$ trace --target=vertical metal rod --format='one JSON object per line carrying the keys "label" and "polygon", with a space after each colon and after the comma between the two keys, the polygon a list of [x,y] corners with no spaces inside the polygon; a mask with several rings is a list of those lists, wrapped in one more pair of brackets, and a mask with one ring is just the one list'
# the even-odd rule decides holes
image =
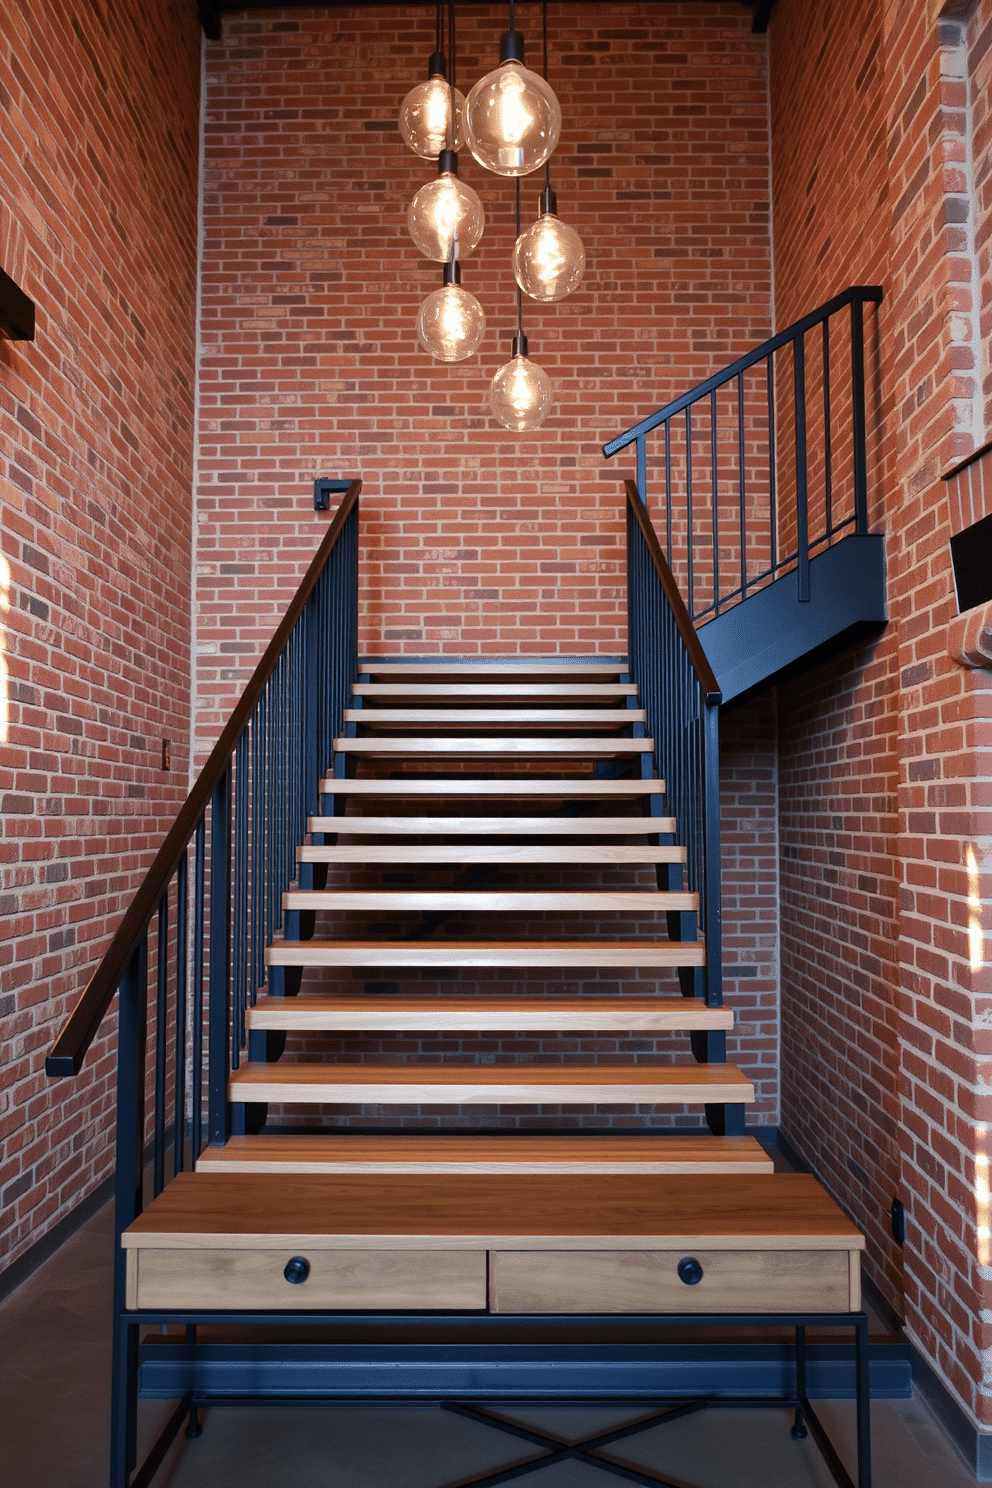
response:
{"label": "vertical metal rod", "polygon": [[191,1114],[192,1130],[191,1167],[195,1165],[202,1149],[203,1040],[204,938],[205,906],[205,817],[201,817],[196,829],[194,877],[193,998],[193,1039],[191,1081],[192,1110]]}
{"label": "vertical metal rod", "polygon": [[794,390],[797,527],[798,585],[798,598],[800,602],[808,602],[810,597],[808,521],[808,482],[805,385],[805,356],[804,337],[800,334],[793,339]]}
{"label": "vertical metal rod", "polygon": [[774,359],[773,353],[766,358],[767,380],[768,442],[769,476],[770,563],[770,569],[773,576],[778,567],[777,546],[776,442]]}
{"label": "vertical metal rod", "polygon": [[642,502],[647,505],[646,447],[644,435],[636,439],[636,484]]}
{"label": "vertical metal rod", "polygon": [[868,530],[866,413],[863,304],[859,298],[851,302],[853,444],[856,533],[865,535]]}
{"label": "vertical metal rod", "polygon": [[715,612],[719,615],[720,607],[719,566],[718,467],[717,438],[717,396],[715,388],[710,394],[711,482],[713,545],[713,596]]}
{"label": "vertical metal rod", "polygon": [[246,1012],[248,992],[248,857],[249,835],[248,800],[248,769],[249,735],[247,726],[239,738],[235,753],[235,800],[233,824],[234,850],[234,935],[232,960],[234,1025],[232,1041],[232,1069],[238,1069],[240,1062],[240,1053],[246,1041]]}
{"label": "vertical metal rod", "polygon": [[229,1136],[230,1126],[227,1092],[230,1054],[231,852],[231,767],[227,766],[213,791],[210,812],[209,1034],[208,1057],[208,1138],[212,1144],[223,1145]]}
{"label": "vertical metal rod", "polygon": [[168,1038],[167,1019],[167,994],[169,963],[168,952],[168,888],[158,907],[156,943],[156,996],[153,1146],[153,1190],[156,1197],[161,1193],[165,1182],[165,1145],[166,1065]]}
{"label": "vertical metal rod", "polygon": [[176,1061],[175,1076],[173,1172],[183,1172],[186,1128],[186,1066],[187,1032],[188,912],[188,863],[185,851],[178,864],[176,879],[177,888],[176,939],[176,1008],[175,1029]]}
{"label": "vertical metal rod", "polygon": [[666,557],[670,566],[672,561],[672,503],[671,472],[671,440],[670,419],[666,419],[664,423],[665,457],[666,524]]}
{"label": "vertical metal rod", "polygon": [[822,326],[823,377],[824,460],[825,518],[825,535],[829,538],[833,532],[832,509],[832,456],[830,390],[829,333],[829,319],[824,319]]}
{"label": "vertical metal rod", "polygon": [[688,578],[688,602],[687,606],[690,621],[695,619],[694,595],[693,530],[692,487],[692,448],[691,405],[685,409],[686,432],[686,479]]}
{"label": "vertical metal rod", "polygon": [[746,494],[744,408],[744,380],[743,373],[739,373],[737,379],[738,409],[738,445],[740,542],[741,556],[741,597],[746,599],[748,586],[747,573]]}
{"label": "vertical metal rod", "polygon": [[857,1400],[856,1411],[856,1426],[858,1449],[858,1470],[857,1488],[871,1488],[870,1387],[870,1374],[867,1315],[861,1314],[857,1319],[855,1327],[855,1359]]}
{"label": "vertical metal rod", "polygon": [[126,1254],[119,1239],[143,1209],[143,1150],[145,1123],[145,1077],[147,1042],[147,938],[142,934],[118,989],[118,1037],[115,1199],[114,1329],[113,1386],[114,1417],[111,1430],[111,1482],[125,1484],[135,1461],[137,1404],[137,1329],[126,1329],[118,1324],[126,1305]]}

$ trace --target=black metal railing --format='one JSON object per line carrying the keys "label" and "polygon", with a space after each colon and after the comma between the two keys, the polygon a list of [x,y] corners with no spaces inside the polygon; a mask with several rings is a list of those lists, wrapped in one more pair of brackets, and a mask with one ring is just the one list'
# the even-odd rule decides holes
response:
{"label": "black metal railing", "polygon": [[[116,1227],[119,1236],[143,1209],[145,1155],[151,1143],[151,1185],[156,1196],[171,1176],[194,1164],[207,1140],[223,1142],[229,1132],[228,1077],[246,1045],[247,1010],[265,979],[264,955],[282,921],[282,894],[296,875],[295,850],[318,807],[320,777],[330,764],[357,667],[358,528],[360,481],[351,483],[303,581],[104,955],[45,1061],[48,1076],[75,1076],[118,992]],[[124,1306],[124,1256],[117,1246],[116,1311]],[[133,1421],[121,1451],[133,1461]]]}
{"label": "black metal railing", "polygon": [[[809,563],[815,553],[852,528],[858,535],[868,532],[864,306],[883,299],[880,286],[850,288],[603,446],[607,458],[635,443],[637,466],[636,484],[642,499],[648,501],[647,437],[659,431],[662,444],[665,554],[680,581],[690,619],[696,623],[713,617],[791,569],[796,569],[799,601],[809,600]],[[777,358],[783,355],[791,362],[791,378],[777,370]],[[849,339],[849,359],[838,360],[838,342]]]}
{"label": "black metal railing", "polygon": [[686,847],[688,888],[699,896],[699,927],[706,944],[706,965],[701,975],[706,1003],[714,1007],[722,1004],[719,788],[719,709],[721,694],[635,483],[626,481],[629,669],[631,680],[637,684],[649,734],[654,741],[655,772],[666,781],[666,810],[677,819],[679,842]]}

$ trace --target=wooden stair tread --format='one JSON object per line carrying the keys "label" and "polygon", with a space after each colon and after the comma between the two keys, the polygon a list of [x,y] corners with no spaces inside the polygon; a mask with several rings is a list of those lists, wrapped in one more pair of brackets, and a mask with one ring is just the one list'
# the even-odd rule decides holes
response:
{"label": "wooden stair tread", "polygon": [[811,1174],[740,1174],[730,1185],[722,1175],[439,1174],[427,1185],[419,1175],[180,1173],[179,1174],[127,1229],[122,1238],[124,1249],[149,1248],[297,1249],[300,1243],[317,1250],[360,1248],[457,1249],[466,1248],[589,1250],[755,1250],[864,1249],[864,1238]]}
{"label": "wooden stair tread", "polygon": [[486,797],[491,796],[515,797],[538,796],[554,798],[582,797],[614,798],[665,794],[665,782],[661,779],[637,780],[618,780],[570,778],[526,778],[477,780],[461,778],[426,779],[420,776],[403,779],[347,779],[325,778],[320,785],[321,794],[386,796],[421,795]]}
{"label": "wooden stair tread", "polygon": [[633,683],[521,683],[387,683],[355,682],[352,687],[352,695],[375,698],[481,698],[532,699],[546,697],[557,699],[568,698],[608,699],[637,696],[637,686]]}
{"label": "wooden stair tread", "polygon": [[292,1134],[275,1132],[229,1139],[226,1145],[206,1148],[197,1161],[196,1172],[373,1173],[612,1173],[670,1173],[703,1171],[712,1175],[772,1172],[772,1159],[753,1137],[716,1137],[707,1133],[676,1133],[657,1136],[591,1135],[456,1135],[411,1133],[403,1136],[384,1135]]}
{"label": "wooden stair tread", "polygon": [[434,735],[373,738],[336,738],[333,745],[334,751],[342,753],[426,753],[508,755],[532,754],[585,755],[593,754],[650,753],[655,746],[652,739],[573,737],[549,739],[523,736],[498,736],[486,737]]}
{"label": "wooden stair tread", "polygon": [[605,663],[578,662],[573,664],[522,661],[510,663],[503,662],[488,664],[483,659],[461,659],[449,661],[428,662],[379,663],[369,660],[358,663],[358,673],[362,679],[371,676],[389,677],[394,679],[416,677],[493,677],[521,679],[530,676],[551,680],[586,680],[618,677],[627,670],[627,662]]}
{"label": "wooden stair tread", "polygon": [[297,849],[297,862],[351,864],[413,864],[427,869],[440,865],[479,863],[512,865],[529,863],[552,864],[647,865],[663,863],[686,863],[687,849],[677,846],[623,846],[571,843],[564,845],[526,845],[501,843],[484,845],[431,845],[428,862],[421,846],[364,844],[343,846],[305,845]]}
{"label": "wooden stair tread", "polygon": [[589,724],[623,726],[644,722],[646,715],[643,709],[567,709],[563,708],[489,709],[391,708],[376,706],[364,708],[349,708],[344,711],[344,721],[369,726],[404,724],[408,726],[438,724],[478,727],[508,724],[517,727],[532,725]]}
{"label": "wooden stair tread", "polygon": [[725,1064],[550,1066],[424,1065],[354,1065],[281,1062],[274,1064],[243,1064],[229,1076],[228,1094],[233,1101],[342,1103],[471,1104],[617,1103],[750,1102],[756,1097],[752,1083],[734,1066]]}
{"label": "wooden stair tread", "polygon": [[408,910],[422,912],[614,912],[635,911],[641,913],[698,912],[698,896],[692,892],[655,890],[637,891],[626,890],[598,891],[409,890],[405,889],[325,890],[292,890],[284,893],[282,901],[284,910],[323,911],[370,910],[380,912]]}
{"label": "wooden stair tread", "polygon": [[410,816],[347,815],[312,817],[308,823],[308,832],[332,832],[344,835],[368,834],[383,835],[401,834],[432,835],[510,835],[514,836],[547,835],[573,836],[594,835],[671,835],[676,829],[675,819],[671,817],[626,816],[604,817],[534,817]]}
{"label": "wooden stair tread", "polygon": [[656,998],[508,998],[414,998],[391,995],[329,996],[305,994],[288,998],[260,996],[248,1013],[248,1027],[293,1030],[424,1029],[477,1030],[500,1029],[568,1030],[645,1029],[672,1031],[733,1028],[733,1014],[729,1008],[710,1008],[693,999],[672,996]]}
{"label": "wooden stair tread", "polygon": [[267,966],[340,967],[432,966],[455,967],[583,967],[595,969],[633,967],[641,969],[705,966],[705,946],[701,943],[626,941],[507,942],[495,945],[491,942],[377,941],[317,940],[274,942],[265,953]]}

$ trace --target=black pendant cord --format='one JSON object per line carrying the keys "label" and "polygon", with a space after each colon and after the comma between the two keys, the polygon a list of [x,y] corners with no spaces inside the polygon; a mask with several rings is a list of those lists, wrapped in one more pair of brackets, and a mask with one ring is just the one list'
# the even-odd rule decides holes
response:
{"label": "black pendant cord", "polygon": [[[522,317],[522,305],[523,295],[519,283],[516,287],[517,315],[517,334],[516,343],[518,348],[526,345],[523,332]],[[516,217],[516,236],[519,240],[521,230],[521,196],[520,179],[518,175],[515,179]]]}
{"label": "black pendant cord", "polygon": [[456,71],[455,54],[455,27],[454,0],[449,0],[448,13],[448,30],[449,56],[448,69],[449,91],[449,114],[447,126],[447,146],[450,151],[455,151],[455,129],[456,111],[455,90],[456,86],[455,75]]}
{"label": "black pendant cord", "polygon": [[442,10],[442,3],[438,3],[436,10],[436,38],[435,51],[439,53],[442,49],[443,33]]}
{"label": "black pendant cord", "polygon": [[[547,10],[547,0],[542,0],[542,28],[543,50],[543,73],[545,82],[548,82],[549,61]],[[545,189],[541,207],[545,211],[549,210],[547,204],[551,199],[550,155],[545,163]]]}

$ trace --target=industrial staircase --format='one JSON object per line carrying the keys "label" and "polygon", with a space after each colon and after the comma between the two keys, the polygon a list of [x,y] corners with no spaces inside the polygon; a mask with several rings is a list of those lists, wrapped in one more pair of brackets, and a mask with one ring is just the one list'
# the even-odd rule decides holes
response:
{"label": "industrial staircase", "polygon": [[[722,999],[719,820],[719,706],[885,618],[881,538],[868,533],[862,311],[881,291],[856,288],[613,441],[606,453],[635,443],[639,481],[626,481],[628,656],[578,659],[357,658],[359,481],[349,485],[298,592],[45,1065],[50,1077],[76,1076],[113,1003],[118,1010],[112,1488],[146,1488],[182,1426],[196,1436],[201,1403],[257,1397],[656,1398],[679,1384],[684,1349],[629,1342],[644,1321],[692,1316],[701,1328],[776,1320],[795,1330],[794,1389],[770,1386],[810,1427],[840,1488],[852,1487],[807,1398],[804,1326],[828,1321],[857,1330],[858,1488],[869,1488],[867,1337],[858,1276],[863,1237],[810,1176],[777,1173],[743,1121],[754,1087],[725,1057],[733,1016]],[[830,361],[832,319],[851,309],[850,480],[835,469]],[[290,1317],[299,1329],[340,1327],[330,1342],[215,1345],[197,1339],[201,1323],[266,1330]],[[821,492],[810,494],[804,339],[821,334]],[[139,1393],[182,1398],[136,1474]],[[647,436],[664,437],[665,494],[661,541],[645,506]],[[866,559],[836,605],[815,575],[849,570],[848,543]],[[736,462],[725,480],[721,396],[733,392]],[[709,412],[703,507],[693,407]],[[747,399],[754,369],[762,375],[766,423],[757,428]],[[784,401],[773,360],[781,350],[793,358],[793,392]],[[145,1325],[182,1330],[169,1345],[141,1339]],[[783,462],[783,406],[794,422],[793,451]],[[499,1332],[537,1317],[542,1333]],[[795,505],[785,508],[783,475],[794,483]]]}
{"label": "industrial staircase", "polygon": [[[731,1064],[696,1062],[688,1046],[692,1033],[727,1033],[733,1013],[680,990],[676,973],[703,966],[706,947],[696,934],[698,895],[681,886],[686,856],[653,766],[654,746],[624,662],[486,664],[464,659],[425,663],[363,662],[334,752],[344,776],[321,781],[322,808],[297,851],[299,883],[283,895],[286,931],[267,952],[271,990],[247,1010],[249,1059],[230,1075],[235,1130],[245,1129],[244,1108],[282,1102],[324,1113],[329,1130],[286,1133],[275,1124],[203,1150],[197,1171],[277,1172],[744,1173],[770,1171],[770,1160],[753,1137],[684,1132],[584,1132],[569,1128],[568,1113],[606,1104],[611,1111],[689,1105],[688,1120],[701,1129],[700,1106],[721,1132],[729,1125],[723,1107],[753,1101],[753,1085]],[[401,1031],[462,1040],[480,1032],[503,1039],[498,1064],[444,1060],[374,1063],[305,1058],[266,1062],[269,1036],[387,1035]],[[561,1111],[560,1130],[355,1134],[334,1125],[334,1109],[371,1103],[397,1108]],[[622,969],[636,995],[546,995],[545,978],[603,977]],[[617,1040],[616,1056],[513,1056],[516,1035],[576,1049],[583,1035]],[[451,993],[429,985],[428,996],[359,990],[341,978],[376,977],[449,974]],[[461,994],[480,972],[505,984],[505,994]],[[367,932],[412,916],[404,939]],[[362,939],[350,938],[357,916],[376,916]],[[660,1039],[674,1044],[675,1058],[656,1048]],[[400,871],[403,887],[380,885]],[[624,1050],[635,1031],[639,1053]]]}

